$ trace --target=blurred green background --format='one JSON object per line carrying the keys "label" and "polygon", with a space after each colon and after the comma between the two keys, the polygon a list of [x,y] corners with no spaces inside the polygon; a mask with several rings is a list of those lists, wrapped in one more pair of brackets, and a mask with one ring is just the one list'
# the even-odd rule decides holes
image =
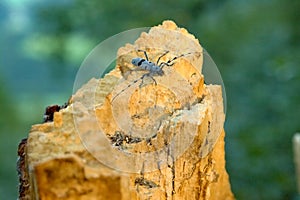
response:
{"label": "blurred green background", "polygon": [[300,131],[300,25],[300,0],[255,0],[251,1],[239,0],[218,1],[214,0],[165,0],[150,0],[146,1],[136,0],[127,1],[115,0],[90,1],[68,0],[59,1],[13,0],[1,0],[0,5],[1,50],[0,57],[0,159],[0,199],[17,199],[16,153],[18,142],[27,135],[32,124],[41,123],[45,106],[52,104],[62,104],[67,101],[72,92],[74,78],[85,56],[101,41],[117,33],[134,28],[153,26],[159,24],[165,19],[171,19],[197,37],[216,62],[221,73],[226,87],[227,97],[227,113],[225,126],[226,134],[226,152],[227,168],[234,193],[238,199],[296,199],[297,195],[291,142],[293,134]]}

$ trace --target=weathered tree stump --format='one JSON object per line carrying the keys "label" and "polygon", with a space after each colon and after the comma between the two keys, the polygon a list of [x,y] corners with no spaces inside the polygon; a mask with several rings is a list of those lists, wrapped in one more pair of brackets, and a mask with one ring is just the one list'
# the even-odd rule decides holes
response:
{"label": "weathered tree stump", "polygon": [[[220,86],[204,84],[204,77],[201,72],[204,52],[197,39],[182,28],[178,28],[173,21],[165,21],[162,25],[154,27],[147,33],[143,33],[133,45],[129,44],[119,49],[116,69],[112,71],[102,79],[92,79],[76,92],[69,101],[68,105],[54,113],[53,121],[32,126],[27,142],[23,142],[20,148],[21,163],[19,167],[20,175],[20,199],[116,199],[120,200],[145,199],[217,199],[234,199],[230,186],[228,174],[225,169],[224,132],[223,128],[225,116],[223,110],[222,90]],[[147,51],[150,61],[156,61],[164,52],[169,51],[165,56],[161,57],[161,61],[166,62],[171,59],[182,54],[186,55],[174,60],[173,65],[164,67],[164,76],[154,76],[156,85],[151,77],[140,79],[146,71],[133,71],[131,62],[132,58],[145,56],[138,49]],[[136,80],[137,84],[131,84]]]}

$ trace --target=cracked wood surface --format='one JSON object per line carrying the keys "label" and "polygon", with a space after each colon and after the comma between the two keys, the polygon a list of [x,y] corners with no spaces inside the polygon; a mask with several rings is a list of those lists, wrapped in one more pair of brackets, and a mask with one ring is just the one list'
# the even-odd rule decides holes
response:
{"label": "cracked wood surface", "polygon": [[[197,39],[182,28],[178,28],[173,21],[165,21],[162,25],[154,27],[147,33],[143,33],[139,39],[133,44],[128,44],[118,50],[117,68],[100,80],[92,79],[72,96],[67,106],[54,113],[52,122],[32,126],[26,145],[25,168],[29,177],[29,187],[26,197],[32,199],[160,199],[187,200],[200,199],[234,199],[225,167],[224,133],[223,128],[225,117],[223,111],[222,91],[220,86],[214,85],[205,85],[202,73],[203,51]],[[183,53],[193,52],[193,55],[178,59],[172,67],[164,67],[165,76],[153,77],[157,82],[157,86],[146,79],[144,85],[130,87],[117,97],[112,104],[111,99],[134,80],[142,76],[144,72],[132,70],[131,58],[144,56],[137,49],[146,50],[150,60],[155,60],[167,50],[171,52],[161,59],[165,61]],[[150,152],[157,156],[155,161],[142,156]],[[105,142],[99,138],[99,133],[94,130],[100,127],[105,137]],[[119,152],[116,160],[111,153]],[[126,155],[136,155],[133,160]],[[108,141],[110,148],[104,148]],[[98,161],[105,159],[102,163]]]}

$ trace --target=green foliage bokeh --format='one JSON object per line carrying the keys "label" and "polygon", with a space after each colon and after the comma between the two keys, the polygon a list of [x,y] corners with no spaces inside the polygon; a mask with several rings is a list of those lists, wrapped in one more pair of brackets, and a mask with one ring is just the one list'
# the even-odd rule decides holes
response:
{"label": "green foliage bokeh", "polygon": [[[72,82],[80,64],[91,49],[104,39],[122,31],[134,28],[154,26],[166,19],[171,19],[195,35],[210,54],[218,66],[225,84],[227,95],[227,110],[225,127],[226,133],[226,163],[233,191],[238,199],[296,199],[296,183],[291,142],[293,134],[300,130],[300,67],[300,41],[299,16],[300,0],[267,0],[245,1],[229,0],[225,1],[191,0],[142,1],[138,0],[124,1],[97,0],[87,1],[71,0],[69,1],[44,1],[40,3],[28,1],[27,8],[28,26],[20,32],[6,27],[4,21],[0,21],[4,31],[3,42],[1,49],[1,74],[0,79],[3,83],[0,88],[1,128],[1,161],[5,162],[0,168],[1,199],[10,199],[17,195],[17,178],[13,168],[15,164],[17,141],[26,136],[31,124],[38,123],[47,104],[64,103],[71,94]],[[7,51],[4,47],[8,38],[13,38],[13,45]],[[41,73],[49,75],[47,82],[38,74]],[[2,9],[9,12],[10,8],[4,5]],[[17,84],[28,84],[25,89]],[[10,65],[17,71],[7,69]],[[9,14],[3,14],[4,18],[9,18]],[[7,133],[11,133],[8,143]]]}

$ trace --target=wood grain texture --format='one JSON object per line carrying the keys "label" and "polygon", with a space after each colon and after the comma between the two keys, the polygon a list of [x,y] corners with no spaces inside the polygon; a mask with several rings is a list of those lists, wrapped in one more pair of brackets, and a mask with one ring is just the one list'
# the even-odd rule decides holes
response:
{"label": "wood grain texture", "polygon": [[[223,129],[225,117],[223,110],[222,90],[220,86],[203,84],[205,78],[201,73],[203,61],[203,51],[197,39],[184,29],[180,28],[172,21],[166,21],[161,25],[154,27],[147,33],[143,33],[139,39],[133,44],[128,44],[119,49],[116,69],[112,71],[102,79],[92,79],[76,92],[69,101],[68,106],[54,113],[53,122],[34,125],[30,131],[26,147],[26,163],[30,186],[28,194],[32,199],[115,199],[121,200],[144,199],[162,199],[183,200],[204,199],[217,200],[222,199],[229,200],[234,199],[225,167],[225,158],[224,141],[225,133]],[[144,56],[136,49],[142,49],[148,52],[149,59],[155,60],[167,50],[171,52],[160,60],[166,61],[184,53],[193,52],[190,56],[180,58],[170,67],[164,67],[165,76],[154,77],[158,84],[147,82],[142,87],[138,84],[127,89],[112,102],[112,98],[132,81],[140,77],[146,72],[135,71],[130,63],[132,58]],[[158,155],[154,161],[149,154]]]}

